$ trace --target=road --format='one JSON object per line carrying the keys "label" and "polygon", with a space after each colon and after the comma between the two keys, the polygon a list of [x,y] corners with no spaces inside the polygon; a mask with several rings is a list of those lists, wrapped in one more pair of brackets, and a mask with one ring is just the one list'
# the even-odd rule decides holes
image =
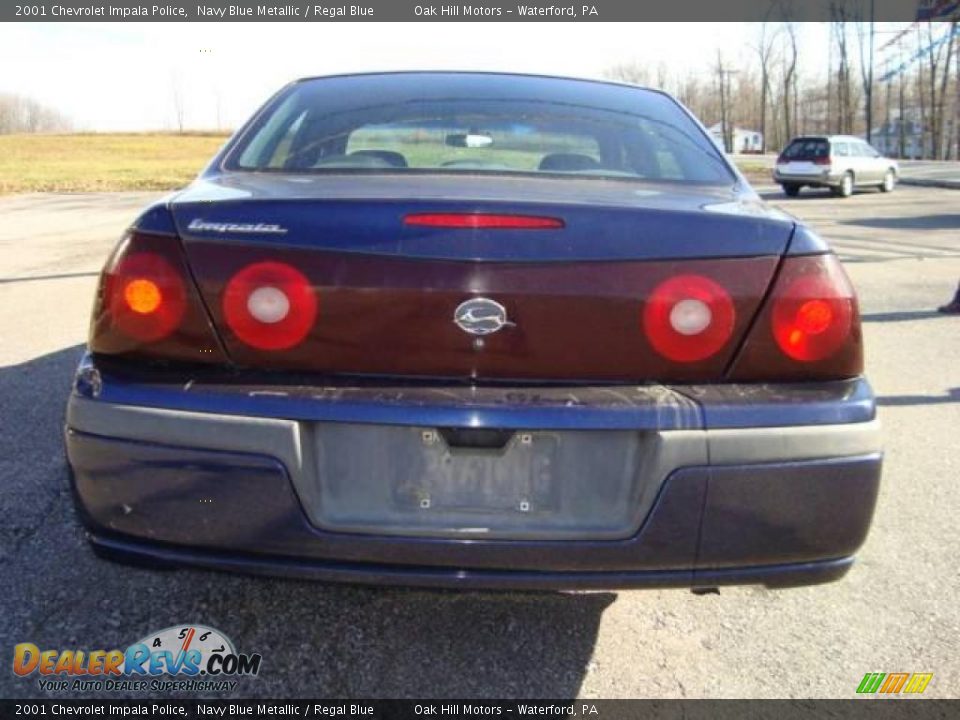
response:
{"label": "road", "polygon": [[929,183],[947,183],[955,187],[960,187],[960,163],[951,161],[907,160],[899,160],[901,180],[912,184]]}
{"label": "road", "polygon": [[[900,187],[891,196],[868,192],[843,201],[814,191],[792,200],[770,191],[770,201],[807,220],[834,243],[861,294],[869,374],[878,393],[888,458],[875,524],[858,562],[846,579],[832,585],[781,591],[750,587],[725,589],[718,595],[696,596],[681,590],[570,594],[465,593],[335,586],[192,571],[160,572],[119,566],[95,559],[82,539],[66,488],[60,436],[64,403],[85,336],[96,272],[121,230],[152,195],[130,194],[24,196],[0,198],[0,429],[0,573],[5,587],[0,613],[0,657],[9,669],[13,643],[32,642],[44,648],[121,648],[150,632],[181,623],[202,623],[222,629],[242,651],[263,654],[263,671],[236,691],[247,696],[510,697],[851,697],[865,672],[934,672],[926,696],[960,696],[960,621],[957,510],[960,505],[960,317],[942,317],[930,310],[947,300],[960,276],[960,192]],[[0,670],[0,697],[42,695],[34,680],[24,680]]]}

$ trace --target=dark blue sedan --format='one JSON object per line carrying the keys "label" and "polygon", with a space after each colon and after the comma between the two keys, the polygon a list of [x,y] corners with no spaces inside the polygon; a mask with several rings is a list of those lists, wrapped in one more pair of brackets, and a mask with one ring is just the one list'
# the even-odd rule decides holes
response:
{"label": "dark blue sedan", "polygon": [[544,589],[818,583],[842,577],[866,536],[877,496],[881,459],[873,396],[863,374],[861,329],[854,290],[833,253],[808,227],[765,206],[688,112],[666,93],[604,82],[488,73],[396,73],[306,79],[285,87],[246,123],[191,186],[144,210],[103,267],[88,345],[68,403],[66,441],[77,503],[96,552],[114,559],[373,583]]}

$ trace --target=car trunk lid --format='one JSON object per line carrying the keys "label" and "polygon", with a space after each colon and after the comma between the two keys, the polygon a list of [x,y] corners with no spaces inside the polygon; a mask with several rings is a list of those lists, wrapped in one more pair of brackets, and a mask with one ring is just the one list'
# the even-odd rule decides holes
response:
{"label": "car trunk lid", "polygon": [[[201,183],[174,200],[172,207],[200,291],[233,361],[240,366],[341,374],[558,382],[706,380],[721,379],[759,306],[789,240],[794,224],[763,209],[752,194],[742,198],[725,189],[694,189],[608,181],[456,177],[309,177],[249,175]],[[282,350],[261,350],[242,341],[224,314],[224,293],[229,282],[241,269],[262,262],[281,262],[302,272],[317,294],[316,320],[303,341]],[[709,278],[728,292],[734,310],[729,340],[713,355],[691,362],[678,362],[658,352],[644,328],[644,302],[657,287],[671,278],[694,275]],[[439,214],[554,218],[560,226],[541,229],[423,226],[404,222],[412,214]],[[504,314],[495,331],[477,335],[454,315],[465,302],[480,299],[498,305]],[[483,304],[477,312],[488,313],[493,305]]]}

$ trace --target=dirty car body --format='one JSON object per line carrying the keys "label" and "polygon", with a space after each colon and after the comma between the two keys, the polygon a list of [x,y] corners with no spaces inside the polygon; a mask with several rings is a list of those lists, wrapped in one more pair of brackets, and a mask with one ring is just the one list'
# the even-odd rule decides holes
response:
{"label": "dirty car body", "polygon": [[105,264],[93,314],[89,344],[68,403],[66,441],[77,503],[95,550],[112,558],[358,582],[538,589],[810,584],[842,577],[868,532],[882,467],[873,397],[863,373],[857,299],[833,253],[811,230],[763,205],[687,111],[663,93],[609,83],[503,74],[400,73],[308,79],[286,87],[241,129],[193,185],[145,210]]}

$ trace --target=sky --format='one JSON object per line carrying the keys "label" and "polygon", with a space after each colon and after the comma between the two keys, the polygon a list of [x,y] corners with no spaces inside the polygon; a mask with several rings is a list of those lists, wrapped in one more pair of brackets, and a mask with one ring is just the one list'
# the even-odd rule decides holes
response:
{"label": "sky", "polygon": [[[127,131],[176,128],[175,93],[183,98],[185,126],[192,129],[229,129],[238,126],[281,86],[298,77],[372,70],[437,69],[503,70],[600,78],[605,70],[620,63],[649,63],[654,78],[660,62],[676,73],[709,73],[720,47],[727,61],[737,64],[750,62],[759,27],[746,23],[338,23],[73,23],[0,24],[0,91],[27,95],[66,114],[80,130]],[[800,23],[801,58],[806,72],[826,72],[827,32],[825,23]]]}

